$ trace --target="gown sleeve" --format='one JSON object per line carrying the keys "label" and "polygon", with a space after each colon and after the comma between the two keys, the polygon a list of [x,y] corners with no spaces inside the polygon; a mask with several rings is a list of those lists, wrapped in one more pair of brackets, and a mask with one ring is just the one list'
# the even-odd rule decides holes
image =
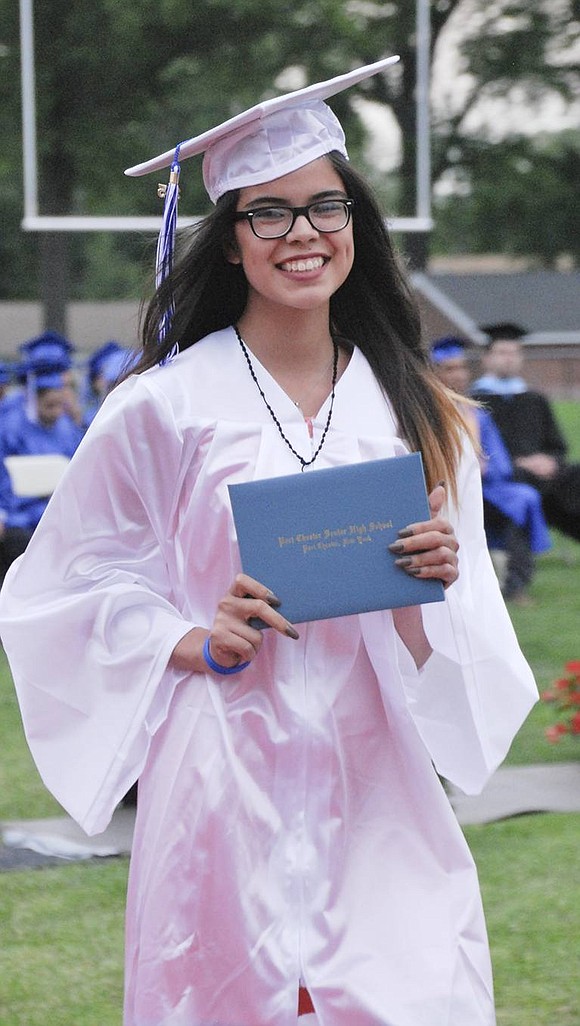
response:
{"label": "gown sleeve", "polygon": [[179,485],[182,439],[170,403],[152,394],[138,378],[119,386],[107,400],[66,471],[24,555],[11,566],[0,595],[0,632],[16,687],[27,739],[41,776],[51,793],[88,833],[99,833],[106,827],[115,808],[142,770],[152,736],[165,719],[175,687],[184,675],[167,667],[175,644],[194,626],[181,615],[168,568],[168,551]]}
{"label": "gown sleeve", "polygon": [[505,757],[516,733],[539,696],[532,672],[521,650],[499,588],[485,539],[479,464],[471,446],[466,445],[458,476],[458,508],[448,511],[459,542],[459,578],[446,592],[445,601],[422,606],[423,622],[433,653],[419,672],[401,640],[396,640],[399,664],[408,707],[416,727],[439,774],[468,794],[478,793]]}

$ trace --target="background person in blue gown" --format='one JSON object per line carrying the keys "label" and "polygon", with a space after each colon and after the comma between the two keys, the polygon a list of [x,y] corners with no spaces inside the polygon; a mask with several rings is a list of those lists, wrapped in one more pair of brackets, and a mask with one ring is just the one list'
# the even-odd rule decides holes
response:
{"label": "background person in blue gown", "polygon": [[[551,543],[550,534],[543,514],[541,496],[537,489],[526,483],[515,481],[511,458],[490,412],[483,406],[471,407],[481,453],[480,458],[486,535],[490,549],[505,552],[506,556],[502,582],[502,591],[506,599],[522,604],[529,603],[528,589],[535,571],[535,555],[550,549]],[[444,337],[431,344],[431,357],[439,378],[451,389],[463,396],[468,395],[471,373],[467,342],[458,337]]]}

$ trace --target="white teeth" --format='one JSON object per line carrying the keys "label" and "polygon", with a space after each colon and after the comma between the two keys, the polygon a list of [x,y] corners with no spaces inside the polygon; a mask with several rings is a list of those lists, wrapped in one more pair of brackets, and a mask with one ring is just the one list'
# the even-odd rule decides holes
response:
{"label": "white teeth", "polygon": [[283,270],[294,272],[302,272],[316,270],[323,266],[324,261],[322,257],[309,259],[292,261],[281,265]]}

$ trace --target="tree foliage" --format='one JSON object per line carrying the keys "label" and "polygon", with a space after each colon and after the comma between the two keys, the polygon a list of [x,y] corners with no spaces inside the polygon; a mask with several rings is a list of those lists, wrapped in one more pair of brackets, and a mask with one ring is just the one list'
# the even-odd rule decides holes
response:
{"label": "tree foliage", "polygon": [[501,97],[517,106],[523,119],[532,119],[545,97],[557,95],[570,104],[580,101],[580,21],[574,0],[464,0],[456,13],[461,35],[459,49],[463,88],[458,97],[436,113],[433,125],[434,157],[433,173],[435,182],[453,164],[460,162],[463,146],[470,148],[473,135],[469,120],[475,109]]}
{"label": "tree foliage", "polygon": [[578,173],[580,158],[580,133],[568,131],[555,136],[521,137],[505,141],[502,146],[476,141],[466,146],[455,193],[436,201],[434,245],[438,252],[500,253],[531,258],[537,265],[555,267],[563,260],[568,264],[580,265],[580,180]]}
{"label": "tree foliage", "polygon": [[[400,127],[403,144],[401,172],[383,192],[397,207],[389,213],[410,214],[414,209],[416,51],[414,3],[407,0],[296,0],[290,5],[271,0],[163,0],[89,0],[83,3],[34,2],[41,213],[155,214],[159,208],[151,178],[128,182],[122,169],[203,130],[281,88],[318,80],[397,51],[403,59],[396,69],[336,98],[332,105],[346,125],[351,154],[360,157],[366,133],[352,106],[354,93],[391,108]],[[578,0],[432,0],[432,56],[444,63],[454,35],[460,40],[458,58],[464,91],[451,91],[452,102],[437,107],[433,134],[433,161],[435,182],[453,167],[472,183],[491,173],[495,189],[499,186],[482,140],[473,139],[469,119],[477,105],[496,96],[518,94],[532,104],[551,91],[570,102],[579,95],[579,66],[574,57],[580,32]],[[37,291],[38,238],[20,232],[21,188],[18,2],[0,0],[0,129],[4,143],[0,157],[0,213],[6,230],[0,242],[0,297],[30,296]],[[69,295],[94,298],[135,293],[142,239],[134,236],[72,236]],[[208,207],[197,174],[183,175],[183,211],[199,213]],[[549,157],[553,189],[562,181],[563,195],[569,194],[563,161]],[[527,157],[532,163],[549,158],[531,145]],[[515,178],[525,191],[533,176]],[[472,233],[480,231],[474,218]]]}

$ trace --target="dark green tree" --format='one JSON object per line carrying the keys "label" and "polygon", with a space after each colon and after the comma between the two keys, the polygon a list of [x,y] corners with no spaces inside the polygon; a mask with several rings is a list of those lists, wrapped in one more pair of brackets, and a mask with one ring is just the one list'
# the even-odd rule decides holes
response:
{"label": "dark green tree", "polygon": [[[151,179],[128,182],[122,175],[123,168],[202,130],[276,90],[281,70],[297,68],[305,81],[313,81],[394,52],[401,53],[402,63],[390,74],[368,80],[358,88],[367,98],[391,107],[400,126],[403,145],[401,173],[383,189],[392,213],[411,214],[415,206],[415,85],[416,67],[414,3],[399,0],[298,0],[286,6],[274,0],[176,0],[96,0],[76,5],[60,0],[42,4],[36,0],[35,17],[41,213],[153,214],[159,209]],[[435,181],[452,165],[474,177],[473,154],[466,118],[475,104],[485,95],[509,95],[514,86],[531,98],[556,89],[567,101],[578,94],[578,66],[572,57],[579,32],[575,0],[437,0],[431,3],[432,55],[444,53],[449,28],[460,19],[463,59],[473,84],[457,109],[438,115],[433,140]],[[16,0],[0,0],[0,129],[4,141],[0,161],[0,211],[7,229],[0,243],[0,297],[37,294],[39,239],[18,231],[21,188],[18,13]],[[87,297],[134,294],[143,239],[135,235],[55,235],[42,239],[42,275],[48,309],[51,295]],[[347,128],[351,152],[358,157],[365,134],[351,104],[354,90],[337,97],[334,106]],[[183,212],[200,213],[207,207],[197,175],[183,175]],[[426,239],[415,241],[415,263],[425,262]]]}
{"label": "dark green tree", "polygon": [[580,180],[577,172],[580,159],[580,133],[568,131],[557,134],[533,138],[523,137],[508,140],[501,146],[475,141],[465,147],[456,192],[436,202],[436,224],[434,246],[438,252],[492,252],[532,258],[538,266],[555,267],[563,257],[570,264],[580,265]]}

